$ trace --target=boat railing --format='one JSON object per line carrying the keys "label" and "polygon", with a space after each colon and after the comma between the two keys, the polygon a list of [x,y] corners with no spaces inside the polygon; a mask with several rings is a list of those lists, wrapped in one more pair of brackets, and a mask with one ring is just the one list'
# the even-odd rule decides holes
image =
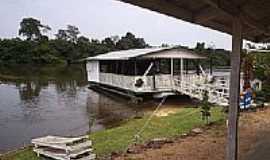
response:
{"label": "boat railing", "polygon": [[100,83],[112,86],[121,88],[125,89],[132,90],[134,89],[134,85],[135,77],[133,76],[120,75],[112,73],[100,73],[99,80]]}
{"label": "boat railing", "polygon": [[175,90],[183,94],[190,95],[188,96],[202,100],[203,98],[204,92],[207,91],[208,93],[208,101],[211,103],[226,105],[228,104],[229,90],[229,86],[228,82],[229,82],[226,78],[225,80],[221,79],[216,79],[212,82],[210,82],[207,76],[193,74],[191,75],[184,75],[182,78],[178,79],[174,79],[174,90]]}
{"label": "boat railing", "polygon": [[[100,83],[120,88],[132,91],[139,92],[145,92],[168,91],[176,91],[180,93],[185,94],[198,99],[202,100],[204,92],[206,91],[208,92],[209,102],[219,104],[226,104],[229,96],[229,80],[223,77],[219,77],[213,80],[213,82],[209,82],[209,77],[204,75],[190,74],[185,74],[181,77],[180,75],[160,74],[153,76],[154,75],[146,76],[142,76],[122,75],[111,73],[100,73]],[[143,82],[141,86],[136,86],[135,84],[139,79]]]}
{"label": "boat railing", "polygon": [[[139,76],[127,75],[123,75],[111,73],[100,73],[99,83],[100,83],[116,87],[134,91],[139,92],[148,92],[157,91],[168,90],[173,89],[174,81],[173,82],[173,77],[169,74],[158,74],[153,77],[153,75],[149,76]],[[142,86],[138,87],[135,86],[135,84],[138,79],[141,79],[143,82]]]}

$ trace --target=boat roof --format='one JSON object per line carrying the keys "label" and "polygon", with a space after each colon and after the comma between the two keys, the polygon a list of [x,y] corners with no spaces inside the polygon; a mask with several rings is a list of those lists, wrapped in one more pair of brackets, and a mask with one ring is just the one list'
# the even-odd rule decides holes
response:
{"label": "boat roof", "polygon": [[154,48],[134,49],[125,50],[109,52],[107,53],[92,57],[88,57],[87,60],[121,60],[140,59],[156,59],[154,58],[161,59],[165,59],[169,58],[180,59],[182,58],[187,59],[203,59],[207,57],[197,54],[193,51],[187,49],[172,47],[152,47]]}

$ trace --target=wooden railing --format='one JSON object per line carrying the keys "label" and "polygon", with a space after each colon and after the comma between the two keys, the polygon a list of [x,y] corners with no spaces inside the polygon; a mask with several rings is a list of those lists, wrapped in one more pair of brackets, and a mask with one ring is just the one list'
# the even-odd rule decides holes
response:
{"label": "wooden railing", "polygon": [[[229,91],[229,82],[228,78],[221,77],[217,77],[211,84],[206,76],[199,76],[195,74],[186,74],[182,76],[184,77],[178,76],[172,76],[168,74],[155,75],[155,85],[154,82],[153,76],[133,76],[121,75],[110,73],[100,73],[100,77],[99,81],[100,83],[136,92],[153,92],[172,91],[176,91],[194,98],[201,100],[203,99],[203,93],[208,90],[209,102],[219,104],[225,105],[228,103]],[[141,79],[143,82],[142,86],[136,88],[135,84],[137,79]]]}
{"label": "wooden railing", "polygon": [[118,74],[108,73],[100,73],[99,82],[104,84],[109,85],[116,87],[122,88],[130,90],[133,90],[134,88],[135,77],[133,76],[117,75]]}
{"label": "wooden railing", "polygon": [[[155,75],[155,86],[153,80],[153,76],[132,76],[122,75],[110,73],[100,73],[99,83],[110,85],[116,87],[134,91],[139,92],[147,92],[158,91],[169,90],[173,88],[173,78],[168,74]],[[141,87],[136,87],[135,84],[137,79],[142,79],[144,83],[143,84]]]}
{"label": "wooden railing", "polygon": [[203,95],[206,90],[208,92],[209,102],[221,105],[226,105],[228,104],[229,90],[229,81],[228,79],[220,78],[213,80],[213,82],[209,82],[209,80],[206,76],[190,75],[185,75],[180,80],[178,79],[174,79],[174,89],[183,94],[189,95],[191,97],[201,100],[203,99]]}

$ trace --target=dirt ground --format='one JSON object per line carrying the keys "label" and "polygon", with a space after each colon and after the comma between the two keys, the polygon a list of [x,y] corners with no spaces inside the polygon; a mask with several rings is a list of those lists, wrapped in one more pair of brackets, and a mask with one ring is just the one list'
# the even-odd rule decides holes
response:
{"label": "dirt ground", "polygon": [[[151,160],[225,160],[226,134],[226,123],[221,125],[213,125],[205,129],[203,133],[195,135],[188,136],[184,138],[182,137],[177,138],[171,143],[167,143],[163,145],[158,149],[144,149],[137,153],[136,154],[132,153],[126,154],[113,158],[117,160],[146,159]],[[239,126],[239,156],[240,160],[248,159],[248,157],[252,157],[253,152],[255,153],[257,145],[256,144],[260,141],[264,141],[261,136],[270,131],[270,109],[265,109],[254,112],[249,112],[241,113],[240,117]],[[270,136],[267,137],[270,139]]]}

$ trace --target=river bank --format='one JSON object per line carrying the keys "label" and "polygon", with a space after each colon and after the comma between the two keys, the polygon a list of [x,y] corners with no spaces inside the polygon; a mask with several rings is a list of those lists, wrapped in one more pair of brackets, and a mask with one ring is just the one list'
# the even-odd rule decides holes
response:
{"label": "river bank", "polygon": [[[127,100],[114,95],[107,95],[96,92],[92,90],[88,89],[88,84],[86,80],[84,67],[80,65],[73,65],[68,67],[64,66],[11,66],[0,68],[0,80],[3,84],[0,84],[0,126],[1,130],[0,135],[0,154],[22,147],[29,144],[33,138],[49,135],[70,136],[77,136],[88,133],[112,128],[123,124],[128,120],[148,113],[153,111],[159,101],[149,100],[139,105],[128,103]],[[179,96],[177,97],[170,97],[163,107],[170,110],[164,110],[160,115],[166,115],[170,113],[175,113],[178,109],[195,103],[191,99],[185,96]]]}
{"label": "river bank", "polygon": [[[95,151],[98,155],[99,159],[114,159],[118,160],[135,159],[141,159],[160,160],[164,159],[195,160],[211,160],[209,159],[222,160],[225,158],[226,137],[226,127],[224,119],[226,117],[219,107],[212,110],[213,117],[212,118],[212,125],[206,126],[200,118],[199,109],[193,108],[183,108],[164,116],[160,116],[162,112],[167,112],[169,109],[164,109],[157,113],[149,125],[141,135],[141,139],[137,145],[133,144],[134,136],[143,125],[148,115],[146,115],[140,119],[132,119],[128,120],[118,127],[113,128],[97,132],[89,135],[93,142]],[[270,119],[269,121],[270,109],[267,108],[256,112],[244,112],[240,114],[239,129],[239,160],[252,160],[254,159],[267,160],[269,143],[270,136],[265,133],[269,133]],[[39,160],[31,150],[31,148],[29,149],[21,150],[1,157],[1,160]],[[166,138],[169,142],[156,146],[149,146],[150,140],[157,139],[162,139]],[[192,134],[191,129],[199,127],[203,130],[196,134]],[[129,148],[128,152],[125,151]]]}
{"label": "river bank", "polygon": [[[201,119],[200,112],[200,108],[179,108],[178,110],[165,116],[159,116],[164,114],[158,114],[155,116],[153,118],[145,129],[140,135],[139,141],[136,143],[142,144],[152,139],[157,138],[172,138],[184,134],[188,133],[192,128],[204,126],[205,122]],[[146,114],[139,119],[134,118],[127,120],[121,125],[113,128],[95,132],[95,133],[89,135],[90,139],[93,140],[94,149],[96,154],[100,157],[106,158],[110,157],[112,152],[117,153],[123,153],[128,147],[132,145],[134,141],[134,137],[144,124],[148,118],[150,114]],[[1,157],[1,160],[38,160],[38,159],[29,148],[15,153],[10,153],[6,155]],[[212,111],[212,122],[220,121],[224,120],[224,115],[221,111],[221,108],[214,107]],[[162,109],[160,112],[164,112]]]}
{"label": "river bank", "polygon": [[[204,132],[195,136],[189,136],[185,138],[178,138],[173,141],[173,143],[164,144],[163,146],[157,149],[150,148],[142,150],[137,153],[128,153],[115,157],[116,160],[136,159],[159,160],[165,160],[163,159],[173,160],[225,160],[225,154],[226,143],[227,133],[226,135],[227,128],[225,123],[219,123],[207,128]],[[239,126],[239,160],[269,160],[270,136],[269,137],[270,125],[270,109],[268,108],[263,110],[258,110],[255,112],[245,112],[241,113],[240,117]]]}
{"label": "river bank", "polygon": [[[147,102],[139,105],[133,105],[118,97],[109,97],[98,93],[88,89],[86,80],[84,76],[85,72],[81,66],[76,66],[67,68],[63,66],[44,68],[29,68],[20,66],[20,73],[15,69],[4,68],[0,75],[0,79],[3,83],[0,86],[0,127],[4,128],[0,133],[0,153],[18,148],[25,144],[29,144],[31,139],[36,137],[48,135],[75,136],[91,132],[90,137],[93,141],[95,150],[99,157],[111,158],[111,153],[115,153],[113,157],[121,159],[126,158],[150,159],[156,156],[164,157],[170,159],[179,159],[179,156],[184,158],[191,157],[198,160],[213,156],[223,157],[225,145],[226,129],[224,121],[225,115],[221,112],[221,108],[213,108],[212,122],[221,122],[213,126],[207,127],[203,133],[195,136],[187,136],[183,139],[177,139],[183,135],[189,133],[192,128],[200,127],[204,128],[205,124],[201,119],[200,112],[192,100],[184,96],[171,98],[163,105],[160,111],[156,113],[153,119],[149,125],[139,137],[138,142],[143,146],[153,139],[158,138],[164,138],[173,139],[173,143],[167,144],[159,150],[153,149],[143,149],[142,152],[135,154],[124,154],[127,147],[133,147],[134,137],[142,127],[157,105],[158,101]],[[251,157],[260,157],[259,147],[267,145],[267,141],[260,137],[260,133],[266,133],[267,126],[270,125],[268,118],[270,114],[269,110],[252,113],[241,113],[240,124],[241,146],[241,156],[248,152]],[[18,149],[6,155],[0,157],[1,160],[36,160],[38,159],[32,151],[30,147],[26,149]],[[253,146],[256,137],[261,140]]]}

